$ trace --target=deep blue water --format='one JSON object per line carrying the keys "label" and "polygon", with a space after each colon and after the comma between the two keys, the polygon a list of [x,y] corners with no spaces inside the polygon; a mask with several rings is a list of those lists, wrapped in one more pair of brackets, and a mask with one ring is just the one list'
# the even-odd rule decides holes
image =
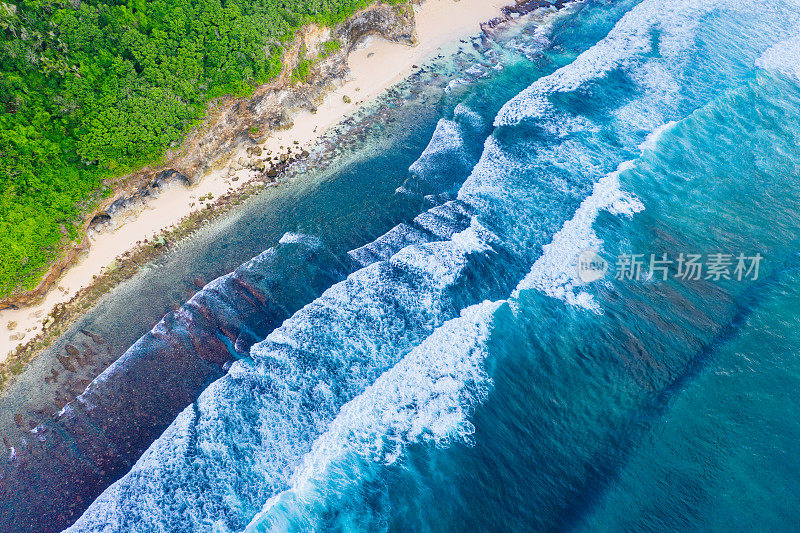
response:
{"label": "deep blue water", "polygon": [[[475,71],[492,75],[452,87],[430,142],[416,151],[390,220],[401,223],[368,245],[308,226],[276,246],[347,241],[331,252],[352,246],[340,279],[262,336],[171,423],[126,475],[101,494],[69,531],[648,531],[793,530],[800,521],[797,488],[800,317],[797,307],[800,171],[800,3],[690,0],[643,0],[639,2],[587,2],[540,23],[525,22],[473,59]],[[759,273],[737,277],[732,263],[726,277],[681,278],[674,263],[665,278],[619,279],[619,258],[637,254],[673,257],[692,254],[761,257]],[[577,257],[591,249],[611,264],[605,279],[587,283],[578,276]]]}

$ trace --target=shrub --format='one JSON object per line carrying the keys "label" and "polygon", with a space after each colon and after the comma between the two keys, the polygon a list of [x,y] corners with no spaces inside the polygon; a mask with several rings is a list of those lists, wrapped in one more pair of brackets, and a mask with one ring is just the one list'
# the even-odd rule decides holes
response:
{"label": "shrub", "polygon": [[[102,180],[159,160],[170,143],[180,142],[190,127],[202,118],[207,100],[226,94],[249,95],[255,86],[274,78],[281,73],[283,44],[292,38],[297,27],[309,22],[336,24],[369,2],[363,0],[94,0],[75,3],[42,0],[12,4],[0,3],[0,297],[36,284],[65,241],[82,239],[79,221],[103,195]],[[292,75],[306,80],[312,62],[303,60]]]}

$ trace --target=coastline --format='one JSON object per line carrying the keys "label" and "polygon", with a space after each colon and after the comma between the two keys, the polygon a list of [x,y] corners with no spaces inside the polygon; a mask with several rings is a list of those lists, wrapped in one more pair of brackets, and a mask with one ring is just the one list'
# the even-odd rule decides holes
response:
{"label": "coastline", "polygon": [[[412,243],[435,249],[469,224],[471,210],[454,196],[473,172],[498,110],[537,77],[556,68],[562,55],[551,51],[547,32],[568,14],[546,9],[496,29],[485,22],[477,32],[439,47],[406,76],[319,136],[311,152],[280,176],[278,188],[257,180],[224,198],[216,197],[203,209],[108,268],[87,290],[59,310],[57,319],[39,345],[45,348],[0,365],[2,408],[0,416],[5,452],[2,467],[5,524],[25,524],[28,531],[59,531],[69,526],[111,485],[124,476],[163,432],[239,359],[246,359],[255,345],[297,315],[302,316],[339,291],[344,279],[370,277],[376,268],[387,274],[352,294],[368,304],[372,292],[393,298],[384,282],[400,277],[427,286],[427,280],[387,260]],[[412,43],[413,21],[409,16],[398,25],[378,27],[381,37]],[[319,91],[310,98],[285,98],[287,114],[311,102],[311,113],[321,102]],[[276,124],[255,118],[251,108],[242,106],[245,146],[256,144],[247,138],[250,124]],[[299,84],[286,92],[313,91],[334,78],[315,75],[314,81]],[[334,29],[349,52],[356,40]],[[176,163],[174,168],[192,180],[200,176]],[[220,150],[197,154],[212,165]],[[150,196],[142,193],[130,197],[135,202]],[[521,4],[500,10],[504,15]],[[114,220],[120,211],[107,210]]]}
{"label": "coastline", "polygon": [[[262,172],[240,167],[236,162],[247,155],[247,146],[240,144],[222,167],[211,170],[189,187],[174,184],[147,201],[142,208],[125,214],[127,219],[111,231],[98,233],[83,242],[91,244],[73,264],[65,269],[41,301],[33,305],[0,311],[0,363],[24,350],[30,353],[17,363],[23,365],[78,314],[88,308],[113,285],[134,275],[142,261],[148,261],[161,252],[167,242],[174,242],[197,228],[209,219],[225,213],[225,206],[234,205],[265,186]],[[293,123],[289,128],[272,132],[259,146],[264,152],[286,153],[285,147],[294,148],[295,154],[312,149],[323,133],[359,108],[360,103],[373,99],[386,89],[412,72],[416,62],[421,62],[445,44],[480,31],[482,23],[496,18],[507,3],[502,0],[427,0],[423,5],[413,5],[416,42],[414,46],[371,37],[347,55],[348,76],[329,92],[314,113],[304,110],[290,117]]]}

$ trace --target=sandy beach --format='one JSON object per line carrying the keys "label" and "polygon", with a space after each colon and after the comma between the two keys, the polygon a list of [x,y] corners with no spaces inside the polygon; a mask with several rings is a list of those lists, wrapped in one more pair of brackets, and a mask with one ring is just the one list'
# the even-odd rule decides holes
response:
{"label": "sandy beach", "polygon": [[[261,147],[276,153],[298,141],[297,150],[310,150],[322,133],[356,110],[360,103],[370,100],[409,74],[415,64],[424,60],[445,44],[478,32],[481,23],[496,17],[507,0],[427,0],[423,5],[414,7],[418,43],[411,46],[370,37],[348,57],[350,73],[340,86],[328,94],[315,113],[303,112],[295,114],[292,128],[270,134]],[[44,320],[56,305],[68,301],[121,255],[135,247],[139,241],[152,238],[178,223],[189,214],[204,207],[203,198],[218,198],[246,184],[254,175],[254,171],[228,166],[210,172],[189,188],[176,184],[166,188],[158,197],[147,202],[144,208],[122,217],[113,229],[90,236],[90,247],[77,262],[64,272],[54,287],[39,304],[16,310],[0,310],[0,362],[42,330]],[[244,146],[229,159],[233,164],[246,153]],[[345,95],[352,101],[346,102]]]}

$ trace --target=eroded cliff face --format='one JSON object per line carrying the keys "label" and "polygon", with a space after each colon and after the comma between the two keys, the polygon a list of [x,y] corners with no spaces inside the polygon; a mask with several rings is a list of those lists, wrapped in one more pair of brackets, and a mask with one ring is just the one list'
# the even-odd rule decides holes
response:
{"label": "eroded cliff face", "polygon": [[413,11],[409,5],[390,6],[385,4],[377,4],[371,8],[363,11],[337,27],[337,38],[344,43],[345,53],[349,53],[361,40],[370,35],[377,35],[389,41],[402,42],[412,45],[416,42]]}
{"label": "eroded cliff face", "polygon": [[[35,432],[45,438],[27,440],[27,445],[15,448],[13,460],[0,461],[0,477],[11,481],[0,484],[0,493],[26,492],[26,498],[5,498],[16,503],[3,509],[4,520],[26,525],[19,530],[40,531],[66,527],[109,485],[122,475],[179,412],[192,402],[209,382],[223,375],[227,361],[247,353],[253,341],[263,337],[297,309],[350,272],[340,262],[326,257],[327,250],[292,243],[280,245],[211,286],[203,289],[177,311],[170,313],[87,388],[78,398],[68,402],[57,416],[37,426]],[[295,112],[313,109],[348,73],[347,57],[362,39],[372,35],[409,44],[414,43],[414,17],[410,7],[376,4],[333,28],[306,26],[286,50],[283,75],[273,83],[258,88],[251,97],[219,101],[210,109],[209,119],[168,156],[168,163],[124,178],[124,187],[86,222],[100,226],[124,210],[132,210],[170,180],[189,183],[200,178],[207,169],[224,164],[244,146],[252,160],[262,156],[257,144],[273,130],[288,127]],[[67,371],[96,352],[88,345],[104,342],[91,336],[81,348],[69,344],[58,359]],[[310,280],[304,295],[271,291],[270,287],[285,287],[285,280],[274,278],[274,272],[285,272]],[[271,261],[297,262],[293,268],[272,268]],[[302,81],[297,79],[296,70],[302,63],[309,67]],[[28,435],[22,416],[17,420],[22,436]],[[334,40],[338,45],[320,54]],[[251,127],[258,126],[258,134],[251,134]],[[334,270],[319,265],[339,265]],[[118,402],[125,397],[124,408]]]}
{"label": "eroded cliff face", "polygon": [[[212,105],[205,123],[189,135],[180,147],[167,153],[167,164],[157,169],[145,169],[139,173],[147,184],[152,176],[164,169],[173,168],[194,181],[198,179],[208,170],[226,163],[239,146],[255,144],[269,135],[270,131],[290,127],[293,114],[303,109],[313,111],[331,89],[348,74],[347,57],[356,45],[368,35],[377,35],[388,40],[413,44],[415,27],[413,11],[409,5],[391,5],[379,3],[364,9],[334,28],[329,28],[312,25],[304,27],[286,50],[284,57],[284,72],[275,82],[259,87],[250,98],[220,100]],[[309,62],[307,76],[300,80],[292,74],[302,61]],[[323,44],[332,40],[341,43],[340,48],[324,55]],[[254,127],[259,131],[251,134]]]}
{"label": "eroded cliff face", "polygon": [[[142,207],[168,181],[178,180],[188,184],[194,183],[210,170],[224,166],[243,147],[255,147],[273,131],[291,127],[293,115],[304,109],[313,111],[327,93],[345,78],[348,72],[347,57],[357,44],[367,36],[376,35],[388,40],[410,44],[415,42],[415,20],[410,4],[394,5],[376,3],[362,10],[333,28],[310,25],[301,29],[286,49],[283,60],[285,68],[281,76],[271,83],[258,87],[249,98],[223,98],[210,103],[204,122],[189,133],[181,145],[166,152],[163,165],[146,167],[134,173],[120,177],[111,185],[116,193],[86,217],[84,229],[108,223],[117,213]],[[0,309],[17,308],[34,304],[48,292],[62,273],[90,244],[85,237],[80,245],[67,248],[60,260],[52,266],[35,289],[0,300]],[[249,162],[264,173],[265,178],[273,179],[292,161],[282,161],[277,165],[256,159]],[[308,74],[299,79],[293,74],[302,61],[308,65]],[[324,44],[333,41],[338,43],[335,49],[325,51]]]}

